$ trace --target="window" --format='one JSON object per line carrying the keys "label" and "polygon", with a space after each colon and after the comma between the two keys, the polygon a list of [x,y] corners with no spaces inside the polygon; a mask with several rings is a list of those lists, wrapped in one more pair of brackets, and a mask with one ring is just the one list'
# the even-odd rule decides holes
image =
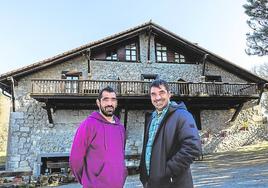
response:
{"label": "window", "polygon": [[185,56],[176,52],[174,54],[175,58],[174,56],[174,61],[178,63],[185,63]]}
{"label": "window", "polygon": [[67,81],[63,82],[62,83],[61,92],[70,93],[77,93],[78,91],[78,81],[80,76],[82,76],[82,72],[72,71],[62,71],[62,79],[64,79]]}
{"label": "window", "polygon": [[150,81],[151,82],[159,78],[159,75],[157,74],[141,74],[141,79],[144,81]]}
{"label": "window", "polygon": [[162,45],[163,44],[156,43],[156,49],[157,61],[160,62],[166,62],[167,60],[167,47]]}
{"label": "window", "polygon": [[106,53],[106,59],[109,60],[117,60],[117,53],[114,49],[114,51],[110,51]]}
{"label": "window", "polygon": [[126,54],[126,61],[136,61],[137,59],[137,52],[136,45],[137,44],[133,43],[129,45],[126,45],[125,49],[126,51],[125,50]]}
{"label": "window", "polygon": [[[147,82],[151,82],[159,78],[158,74],[141,74],[141,78],[142,80]],[[144,94],[148,94],[149,92],[150,84],[146,83],[145,83],[141,86],[144,86],[142,87],[142,91]]]}
{"label": "window", "polygon": [[77,76],[66,76],[66,80],[79,80],[79,77]]}
{"label": "window", "polygon": [[222,82],[222,80],[221,76],[213,75],[206,75],[205,77],[205,81],[208,82]]}

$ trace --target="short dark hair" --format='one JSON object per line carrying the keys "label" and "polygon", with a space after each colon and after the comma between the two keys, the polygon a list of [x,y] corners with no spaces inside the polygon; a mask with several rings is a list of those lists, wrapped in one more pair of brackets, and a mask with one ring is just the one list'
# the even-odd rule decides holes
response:
{"label": "short dark hair", "polygon": [[161,85],[163,85],[167,91],[170,91],[169,86],[167,82],[168,81],[166,81],[162,79],[157,79],[153,81],[150,85],[150,92],[152,87],[156,87],[160,88]]}
{"label": "short dark hair", "polygon": [[104,88],[99,92],[98,99],[99,100],[101,100],[102,96],[102,93],[105,91],[111,93],[115,93],[116,94],[115,90],[112,88],[112,87],[108,86]]}

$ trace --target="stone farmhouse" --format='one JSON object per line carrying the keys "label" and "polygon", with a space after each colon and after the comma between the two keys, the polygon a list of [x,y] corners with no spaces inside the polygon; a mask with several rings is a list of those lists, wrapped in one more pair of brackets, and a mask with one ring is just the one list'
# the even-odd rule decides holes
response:
{"label": "stone farmhouse", "polygon": [[[99,91],[108,84],[117,91],[119,103],[117,113],[125,127],[127,132],[126,157],[137,156],[141,153],[145,116],[153,110],[148,93],[149,84],[153,79],[161,78],[168,81],[175,101],[184,101],[196,120],[202,139],[204,153],[233,149],[244,144],[247,139],[252,137],[252,134],[261,139],[262,135],[266,130],[263,125],[261,117],[256,106],[259,101],[268,81],[261,78],[217,55],[185,39],[150,21],[138,26],[97,41],[79,47],[58,55],[16,70],[0,75],[0,85],[2,90],[10,94],[12,99],[12,106],[10,116],[6,170],[33,170],[35,175],[46,173],[49,167],[49,162],[68,161],[69,153],[75,131],[79,124],[88,114],[97,109],[95,102]],[[248,109],[255,122],[260,122],[258,135],[250,130],[256,130],[250,127],[252,123],[242,116]]]}

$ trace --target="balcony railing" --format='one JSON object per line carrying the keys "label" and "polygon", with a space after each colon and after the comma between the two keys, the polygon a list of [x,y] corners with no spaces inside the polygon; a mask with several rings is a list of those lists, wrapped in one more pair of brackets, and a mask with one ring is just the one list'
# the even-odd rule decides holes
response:
{"label": "balcony railing", "polygon": [[[32,82],[32,95],[63,95],[94,96],[98,95],[99,91],[106,86],[110,86],[116,91],[118,96],[144,96],[148,95],[150,82],[140,81],[127,81],[95,80],[55,80],[33,79]],[[247,84],[241,83],[222,83],[204,82],[200,83],[182,82],[169,82],[170,89],[172,94],[180,96],[241,96],[258,96],[259,92],[257,84],[251,83]]]}

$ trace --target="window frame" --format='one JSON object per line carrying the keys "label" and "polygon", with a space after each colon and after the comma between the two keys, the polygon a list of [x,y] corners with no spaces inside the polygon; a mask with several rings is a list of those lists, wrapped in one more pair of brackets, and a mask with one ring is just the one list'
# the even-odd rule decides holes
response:
{"label": "window frame", "polygon": [[[138,57],[137,56],[137,43],[134,42],[126,45],[125,46],[125,61],[132,62],[137,62]],[[135,47],[135,49],[132,49],[132,47]],[[132,54],[135,52],[135,55]],[[126,53],[129,52],[129,54]],[[126,58],[129,57],[129,59]],[[135,57],[135,59],[132,58]]]}
{"label": "window frame", "polygon": [[174,52],[174,61],[175,63],[184,64],[186,63],[186,60],[185,55],[182,54],[177,52]]}
{"label": "window frame", "polygon": [[[106,52],[106,55],[105,60],[112,61],[118,61],[118,54],[117,49],[112,49],[114,50],[110,50]],[[115,59],[114,57],[115,55]]]}
{"label": "window frame", "polygon": [[[164,63],[168,62],[168,47],[159,42],[157,42],[155,43],[155,47],[156,55],[155,53],[156,57],[156,62],[166,62]],[[166,59],[166,60],[163,59],[165,56]],[[158,54],[159,51],[160,55],[160,57]],[[159,57],[162,59],[160,60],[158,58]],[[163,53],[165,53],[165,55],[164,57]],[[157,48],[161,47],[160,48],[160,49]],[[164,48],[166,49],[163,49]]]}

